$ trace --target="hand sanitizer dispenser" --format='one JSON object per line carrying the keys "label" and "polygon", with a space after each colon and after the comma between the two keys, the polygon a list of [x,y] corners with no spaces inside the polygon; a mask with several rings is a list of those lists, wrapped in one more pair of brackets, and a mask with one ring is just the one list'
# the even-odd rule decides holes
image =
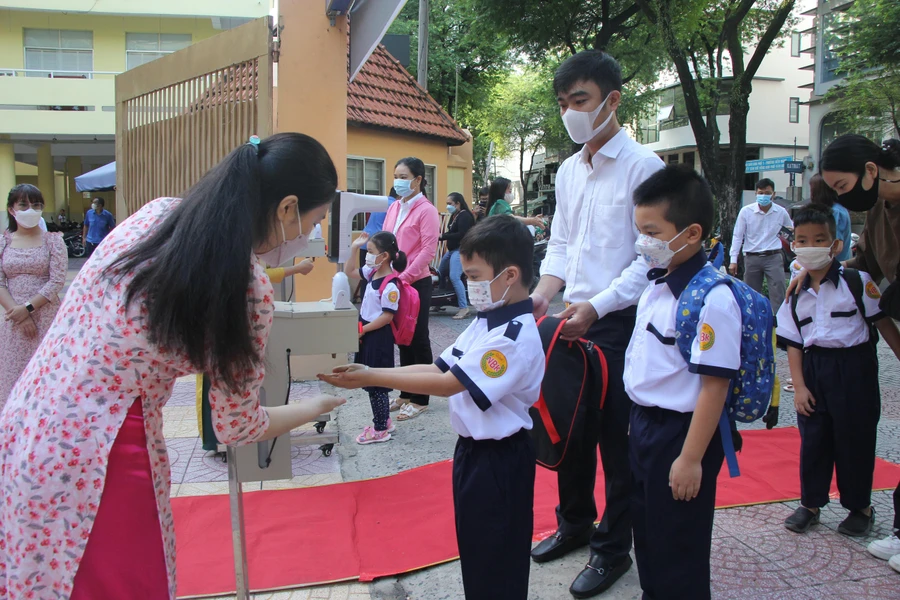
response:
{"label": "hand sanitizer dispenser", "polygon": [[334,276],[332,286],[332,302],[336,310],[346,310],[352,308],[350,286],[348,277],[345,273],[339,272]]}

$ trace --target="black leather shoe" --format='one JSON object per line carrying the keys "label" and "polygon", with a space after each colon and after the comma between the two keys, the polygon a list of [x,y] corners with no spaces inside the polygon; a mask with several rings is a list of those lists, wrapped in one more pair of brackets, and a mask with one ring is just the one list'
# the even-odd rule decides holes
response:
{"label": "black leather shoe", "polygon": [[574,597],[579,599],[590,598],[600,594],[608,589],[624,574],[629,570],[633,563],[631,557],[627,556],[616,564],[612,564],[607,558],[597,555],[593,555],[583,571],[576,577],[569,590]]}
{"label": "black leather shoe", "polygon": [[576,536],[565,537],[558,531],[538,544],[531,552],[532,559],[537,563],[543,563],[552,561],[562,557],[575,550],[588,545],[593,531],[593,527],[582,535]]}

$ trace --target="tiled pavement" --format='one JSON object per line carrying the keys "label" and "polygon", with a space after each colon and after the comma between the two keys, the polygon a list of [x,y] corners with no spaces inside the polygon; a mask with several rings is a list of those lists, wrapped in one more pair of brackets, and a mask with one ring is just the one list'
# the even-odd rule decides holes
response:
{"label": "tiled pavement", "polygon": [[[714,598],[763,600],[874,599],[900,598],[900,575],[890,569],[886,562],[872,558],[865,550],[866,543],[889,534],[893,512],[891,491],[872,494],[877,517],[874,535],[860,540],[844,537],[835,531],[845,513],[836,501],[823,511],[821,526],[804,536],[795,535],[783,528],[783,520],[797,505],[797,501],[720,510],[716,513],[712,557],[712,589]],[[165,409],[165,431],[172,464],[173,496],[183,496],[227,493],[227,473],[224,464],[202,450],[197,434],[194,380],[187,378],[177,384],[175,394]],[[882,419],[879,425],[878,456],[900,464],[900,365],[885,346],[881,344]],[[293,478],[288,481],[265,483],[264,490],[320,485],[341,482],[338,452],[326,458],[313,447],[293,448]],[[373,597],[370,585],[354,583],[254,595],[257,600],[367,600]],[[452,321],[450,311],[432,318],[430,330],[435,356],[450,344],[469,322]],[[779,426],[793,426],[796,422],[791,395],[783,392]],[[317,383],[296,385],[291,397],[317,393]],[[779,353],[779,373],[787,373],[786,356]],[[246,484],[245,491],[261,488],[259,484]]]}

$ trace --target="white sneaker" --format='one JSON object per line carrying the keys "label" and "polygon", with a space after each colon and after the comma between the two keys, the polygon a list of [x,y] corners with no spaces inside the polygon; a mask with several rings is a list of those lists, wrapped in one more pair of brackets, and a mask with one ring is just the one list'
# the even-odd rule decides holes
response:
{"label": "white sneaker", "polygon": [[895,534],[889,535],[889,537],[871,542],[868,546],[868,552],[879,559],[889,560],[893,557],[898,557],[898,565],[897,569],[900,570],[900,542],[900,538]]}
{"label": "white sneaker", "polygon": [[896,571],[900,573],[900,555],[894,555],[889,561],[889,566]]}

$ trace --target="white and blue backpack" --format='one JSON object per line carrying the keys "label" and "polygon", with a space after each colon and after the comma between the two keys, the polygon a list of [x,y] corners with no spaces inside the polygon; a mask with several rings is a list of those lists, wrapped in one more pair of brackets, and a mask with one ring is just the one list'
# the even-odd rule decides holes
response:
{"label": "white and blue backpack", "polygon": [[707,264],[695,275],[679,297],[676,318],[676,344],[684,359],[690,364],[692,344],[696,335],[701,311],[708,293],[717,285],[727,285],[731,290],[741,312],[742,337],[740,347],[741,364],[738,375],[732,380],[719,426],[730,475],[734,478],[740,474],[732,435],[737,433],[734,422],[750,423],[764,416],[771,400],[775,381],[775,359],[772,338],[774,326],[774,317],[769,300],[741,281],[721,272],[715,265],[716,259],[721,265],[721,254],[716,257],[722,244],[717,244],[710,256],[711,262]]}

